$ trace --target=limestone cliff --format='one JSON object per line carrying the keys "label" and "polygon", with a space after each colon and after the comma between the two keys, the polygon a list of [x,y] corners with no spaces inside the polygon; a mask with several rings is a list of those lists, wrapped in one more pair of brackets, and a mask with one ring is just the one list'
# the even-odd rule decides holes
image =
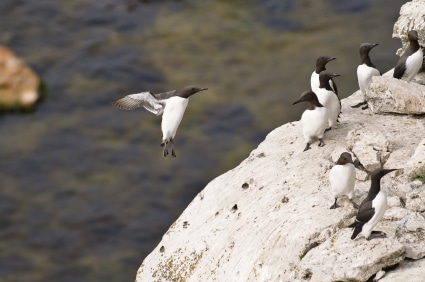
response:
{"label": "limestone cliff", "polygon": [[[300,122],[290,122],[272,131],[262,143],[238,166],[210,182],[197,196],[166,233],[159,244],[143,262],[137,274],[136,281],[366,281],[372,277],[385,281],[424,281],[425,257],[425,184],[425,120],[424,115],[376,114],[372,111],[384,102],[377,93],[369,104],[369,110],[354,109],[350,107],[363,97],[357,92],[342,101],[342,112],[339,125],[324,135],[325,147],[319,147],[314,143],[311,150],[303,152],[304,144]],[[354,200],[358,204],[365,197],[370,185],[369,174],[377,167],[398,168],[397,173],[390,174],[382,179],[382,188],[388,195],[389,208],[375,229],[386,232],[388,238],[366,241],[363,236],[355,240],[350,239],[351,231],[347,226],[353,222],[356,210],[345,197],[340,200],[341,207],[335,210],[329,209],[334,200],[329,191],[328,173],[342,151],[349,151],[358,161]],[[368,90],[372,94],[386,85],[389,89],[402,89],[408,92],[424,93],[425,86],[389,78],[377,78],[373,82]]]}

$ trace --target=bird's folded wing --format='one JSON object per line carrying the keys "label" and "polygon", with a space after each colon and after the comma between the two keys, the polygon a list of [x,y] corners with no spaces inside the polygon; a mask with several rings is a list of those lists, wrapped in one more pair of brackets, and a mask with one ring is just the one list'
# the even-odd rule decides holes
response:
{"label": "bird's folded wing", "polygon": [[358,213],[356,217],[357,220],[364,223],[368,222],[373,216],[375,212],[375,210],[372,206],[372,201],[368,201],[366,202],[361,204],[360,209],[359,207]]}
{"label": "bird's folded wing", "polygon": [[121,109],[128,110],[133,110],[139,107],[143,107],[156,115],[161,115],[163,112],[165,104],[165,101],[159,100],[153,96],[150,92],[140,92],[142,93],[128,95],[116,100],[112,102],[113,105]]}
{"label": "bird's folded wing", "polygon": [[161,93],[153,94],[154,97],[159,100],[165,100],[170,98],[176,95],[177,91],[175,90],[170,91]]}

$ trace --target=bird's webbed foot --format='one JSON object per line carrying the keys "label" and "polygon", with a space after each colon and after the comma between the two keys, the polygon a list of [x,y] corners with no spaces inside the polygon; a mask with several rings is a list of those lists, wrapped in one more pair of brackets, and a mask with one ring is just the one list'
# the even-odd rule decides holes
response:
{"label": "bird's webbed foot", "polygon": [[325,144],[322,139],[319,139],[319,143],[318,146],[321,147],[325,146]]}

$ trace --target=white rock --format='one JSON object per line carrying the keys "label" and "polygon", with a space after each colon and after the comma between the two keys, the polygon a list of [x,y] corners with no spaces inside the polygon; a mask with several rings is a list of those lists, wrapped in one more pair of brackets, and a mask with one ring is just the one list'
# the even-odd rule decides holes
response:
{"label": "white rock", "polygon": [[[418,145],[411,158],[407,161],[406,168],[406,172],[410,177],[414,178],[418,176],[419,175],[424,175],[424,179],[425,177],[425,137]],[[425,133],[425,128],[424,131]]]}
{"label": "white rock", "polygon": [[[383,268],[398,264],[404,259],[404,246],[393,239],[373,239],[368,241],[363,238],[356,240],[351,240],[350,238],[352,231],[349,229],[342,229],[319,246],[309,251],[302,260],[296,271],[297,275],[296,279],[315,281],[365,281]],[[347,267],[340,267],[345,264]]]}
{"label": "white rock", "polygon": [[415,261],[407,260],[402,261],[396,269],[391,271],[388,271],[385,276],[379,282],[397,282],[401,281],[410,282],[424,282],[425,264],[425,259]]}
{"label": "white rock", "polygon": [[374,76],[371,81],[365,92],[365,96],[369,106],[373,113],[378,114],[388,113],[407,114],[425,114],[425,86],[415,83],[410,83],[406,81],[383,76]]}
{"label": "white rock", "polygon": [[419,259],[425,257],[425,218],[419,213],[415,213],[405,217],[400,221],[396,230],[395,238],[402,244],[406,247],[406,257],[413,259]]}
{"label": "white rock", "polygon": [[407,194],[406,204],[406,208],[411,209],[409,210],[420,212],[424,212],[425,210],[425,185],[422,185],[422,189],[416,189],[411,192]]}

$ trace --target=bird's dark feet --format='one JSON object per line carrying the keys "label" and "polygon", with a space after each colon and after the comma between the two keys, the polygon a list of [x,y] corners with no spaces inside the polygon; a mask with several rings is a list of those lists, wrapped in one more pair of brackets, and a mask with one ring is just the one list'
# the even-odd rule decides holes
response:
{"label": "bird's dark feet", "polygon": [[331,209],[335,209],[339,207],[339,205],[337,205],[337,198],[335,198],[335,202],[334,203],[330,208]]}
{"label": "bird's dark feet", "polygon": [[303,151],[306,151],[310,149],[311,148],[309,143],[307,143],[306,146]]}
{"label": "bird's dark feet", "polygon": [[168,154],[168,150],[165,146],[163,153],[163,156],[166,157],[167,157],[169,153]]}
{"label": "bird's dark feet", "polygon": [[333,128],[329,127],[325,129],[325,132],[327,132],[331,130]]}
{"label": "bird's dark feet", "polygon": [[369,241],[369,240],[379,238],[385,238],[387,237],[386,233],[385,233],[381,231],[372,231],[370,236],[367,238],[365,239]]}
{"label": "bird's dark feet", "polygon": [[325,144],[322,139],[319,139],[319,143],[318,146],[321,147],[325,146]]}
{"label": "bird's dark feet", "polygon": [[176,157],[175,151],[176,150],[172,149],[171,154],[173,157]]}
{"label": "bird's dark feet", "polygon": [[367,101],[362,101],[364,102],[361,102],[357,104],[350,106],[353,108],[357,108],[363,105],[367,104]]}
{"label": "bird's dark feet", "polygon": [[360,109],[364,110],[368,109],[368,104],[367,104]]}
{"label": "bird's dark feet", "polygon": [[329,208],[332,209],[336,209],[340,207],[340,206],[335,203]]}

